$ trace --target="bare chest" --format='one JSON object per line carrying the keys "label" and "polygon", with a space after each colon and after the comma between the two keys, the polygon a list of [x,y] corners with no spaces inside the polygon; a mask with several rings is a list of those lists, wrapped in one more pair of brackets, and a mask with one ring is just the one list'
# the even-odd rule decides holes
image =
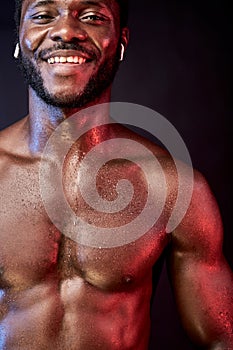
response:
{"label": "bare chest", "polygon": [[[167,243],[167,237],[163,229],[163,225],[159,225],[143,235],[138,239],[133,239],[127,244],[122,243],[117,246],[104,247],[100,244],[91,246],[82,244],[79,239],[72,239],[69,230],[62,233],[51,221],[47,214],[42,201],[38,177],[38,166],[24,166],[12,165],[1,170],[0,177],[0,238],[0,263],[1,283],[3,287],[12,287],[19,289],[28,287],[48,278],[52,275],[59,280],[71,279],[77,275],[94,286],[105,289],[117,289],[126,284],[135,283],[143,278],[157,260]],[[103,241],[105,228],[112,228],[117,225],[119,229],[127,224],[129,211],[133,217],[138,208],[128,207],[128,214],[118,216],[106,215],[102,219],[88,206],[84,205],[82,200],[72,201],[73,191],[68,185],[66,190],[73,206],[74,213],[96,228],[101,240],[101,230],[103,230]],[[76,232],[81,235],[85,235],[83,227],[76,222]],[[105,191],[106,183],[99,186]],[[127,235],[127,231],[124,227],[124,235]]]}

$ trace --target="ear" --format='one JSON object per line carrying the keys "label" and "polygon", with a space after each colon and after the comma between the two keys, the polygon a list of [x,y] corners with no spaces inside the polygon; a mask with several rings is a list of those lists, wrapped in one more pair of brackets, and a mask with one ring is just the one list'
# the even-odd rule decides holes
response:
{"label": "ear", "polygon": [[127,47],[129,42],[129,28],[127,27],[125,27],[121,29],[121,43],[124,45],[125,51]]}

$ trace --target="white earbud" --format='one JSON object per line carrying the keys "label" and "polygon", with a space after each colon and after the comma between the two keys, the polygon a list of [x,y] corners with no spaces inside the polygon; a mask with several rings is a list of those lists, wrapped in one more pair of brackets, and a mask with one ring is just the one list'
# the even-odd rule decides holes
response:
{"label": "white earbud", "polygon": [[19,56],[20,48],[19,47],[19,43],[17,43],[15,47],[14,56],[14,57],[16,60]]}
{"label": "white earbud", "polygon": [[124,56],[125,48],[123,44],[121,42],[121,51],[120,62],[122,62],[124,58]]}

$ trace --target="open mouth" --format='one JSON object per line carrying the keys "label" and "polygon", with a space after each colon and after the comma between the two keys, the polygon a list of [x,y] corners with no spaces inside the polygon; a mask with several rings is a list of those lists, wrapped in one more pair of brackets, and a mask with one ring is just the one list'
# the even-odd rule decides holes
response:
{"label": "open mouth", "polygon": [[51,52],[43,54],[42,52],[41,56],[42,60],[46,61],[48,64],[52,65],[59,64],[80,65],[91,62],[95,57],[93,55],[86,53],[81,52],[77,50],[57,50],[52,52]]}
{"label": "open mouth", "polygon": [[47,59],[47,62],[50,64],[75,64],[80,65],[91,61],[91,59],[83,58],[85,57],[75,56],[67,56],[69,57],[63,56],[54,56],[56,57],[51,57]]}

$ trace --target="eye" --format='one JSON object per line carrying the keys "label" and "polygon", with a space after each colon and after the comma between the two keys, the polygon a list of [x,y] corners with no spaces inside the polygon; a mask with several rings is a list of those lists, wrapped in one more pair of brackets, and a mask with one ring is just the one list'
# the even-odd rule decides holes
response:
{"label": "eye", "polygon": [[39,13],[32,15],[31,18],[32,19],[34,23],[42,24],[46,24],[49,23],[54,20],[55,17],[52,14],[48,13]]}
{"label": "eye", "polygon": [[91,12],[84,14],[79,17],[80,20],[85,23],[96,23],[96,24],[105,22],[106,20],[107,22],[107,18],[105,16]]}

